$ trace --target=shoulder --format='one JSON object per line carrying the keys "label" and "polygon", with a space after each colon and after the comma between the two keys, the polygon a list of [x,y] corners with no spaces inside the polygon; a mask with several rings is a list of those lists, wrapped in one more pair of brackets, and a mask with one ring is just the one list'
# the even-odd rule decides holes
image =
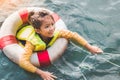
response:
{"label": "shoulder", "polygon": [[28,37],[33,33],[35,33],[34,28],[30,25],[28,26],[26,26],[20,29],[17,33],[16,37],[21,40],[26,40],[27,36]]}
{"label": "shoulder", "polygon": [[59,35],[60,35],[68,33],[72,33],[72,31],[65,29],[60,29],[59,31],[58,29]]}
{"label": "shoulder", "polygon": [[74,35],[76,33],[69,30],[64,29],[60,29],[62,30],[59,30],[59,33],[58,37],[62,37],[68,39],[72,38]]}

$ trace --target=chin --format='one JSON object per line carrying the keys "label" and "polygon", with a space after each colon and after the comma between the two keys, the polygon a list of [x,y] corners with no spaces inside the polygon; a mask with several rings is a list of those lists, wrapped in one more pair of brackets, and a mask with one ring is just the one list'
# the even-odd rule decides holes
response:
{"label": "chin", "polygon": [[49,37],[51,38],[55,35],[51,35]]}
{"label": "chin", "polygon": [[50,36],[51,39],[53,36]]}

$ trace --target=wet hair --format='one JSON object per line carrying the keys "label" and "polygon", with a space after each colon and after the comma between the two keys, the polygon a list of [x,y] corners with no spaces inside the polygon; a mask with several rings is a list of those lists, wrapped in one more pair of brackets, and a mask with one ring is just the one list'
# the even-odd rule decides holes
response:
{"label": "wet hair", "polygon": [[47,16],[51,16],[52,20],[53,18],[50,14],[50,13],[44,10],[42,11],[36,12],[32,11],[30,12],[28,18],[28,22],[36,29],[40,29],[40,27],[43,23],[44,22],[44,18]]}

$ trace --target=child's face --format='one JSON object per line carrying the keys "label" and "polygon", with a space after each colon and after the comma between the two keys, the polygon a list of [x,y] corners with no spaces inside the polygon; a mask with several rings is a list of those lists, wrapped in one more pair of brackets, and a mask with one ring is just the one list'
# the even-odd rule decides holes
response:
{"label": "child's face", "polygon": [[43,22],[41,27],[39,27],[41,28],[36,31],[42,36],[45,37],[53,37],[53,36],[55,29],[54,23],[55,23],[52,17],[50,16],[46,16],[44,21]]}

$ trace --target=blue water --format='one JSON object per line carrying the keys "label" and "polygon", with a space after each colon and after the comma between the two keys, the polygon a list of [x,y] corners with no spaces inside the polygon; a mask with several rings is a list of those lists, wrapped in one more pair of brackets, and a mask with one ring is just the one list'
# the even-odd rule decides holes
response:
{"label": "blue water", "polygon": [[[50,67],[44,68],[42,69],[48,71],[55,73],[54,74],[59,78],[56,80],[120,80],[120,29],[120,0],[36,0],[32,1],[25,2],[18,6],[14,7],[10,11],[6,12],[2,9],[0,9],[0,24],[3,24],[2,23],[9,14],[20,8],[25,7],[35,6],[40,7],[44,7],[49,9],[59,14],[67,26],[69,30],[71,30],[77,32],[85,38],[90,44],[98,46],[104,50],[104,53],[99,55],[91,55],[90,52],[86,51],[84,48],[76,46],[76,45],[71,42],[68,46],[68,47],[63,56],[59,59],[52,65]],[[12,62],[0,51],[0,80],[42,80],[38,75],[30,73],[26,71],[25,71]]]}

